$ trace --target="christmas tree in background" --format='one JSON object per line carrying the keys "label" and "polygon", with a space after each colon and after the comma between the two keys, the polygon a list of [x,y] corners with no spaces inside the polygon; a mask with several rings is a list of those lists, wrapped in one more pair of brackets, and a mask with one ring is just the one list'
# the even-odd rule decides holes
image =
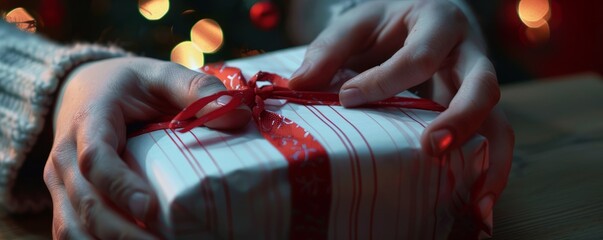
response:
{"label": "christmas tree in background", "polygon": [[[161,0],[142,0],[138,1],[100,0],[77,1],[73,0],[52,0],[22,1],[12,0],[0,2],[0,9],[10,13],[13,9],[13,16],[28,14],[35,23],[32,29],[57,41],[67,43],[75,41],[82,41],[114,44],[140,55],[167,60],[172,59],[191,68],[195,68],[207,62],[215,62],[283,48],[289,45],[283,30],[283,14],[285,7],[281,2],[256,0],[201,0],[193,1]],[[25,24],[22,17],[17,21],[21,25]]]}

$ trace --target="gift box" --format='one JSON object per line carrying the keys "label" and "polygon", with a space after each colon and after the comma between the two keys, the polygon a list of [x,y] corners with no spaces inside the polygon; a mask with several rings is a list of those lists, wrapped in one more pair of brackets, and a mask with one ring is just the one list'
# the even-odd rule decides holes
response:
{"label": "gift box", "polygon": [[[406,107],[384,105],[347,109],[328,102],[329,97],[288,93],[280,99],[252,97],[263,108],[260,114],[254,106],[254,119],[243,130],[231,132],[218,131],[177,121],[153,125],[130,136],[127,143],[125,158],[132,167],[145,178],[156,191],[160,209],[155,227],[169,239],[446,239],[458,222],[472,222],[471,216],[473,188],[488,168],[487,139],[477,135],[461,147],[440,158],[431,157],[422,152],[419,140],[424,129],[438,115],[438,111],[423,110],[420,103]],[[255,79],[258,90],[287,79],[277,79],[260,87],[263,76],[253,75],[260,71],[274,73],[288,78],[303,60],[305,48],[300,47],[227,62],[222,66],[201,69],[221,76],[235,99],[245,103],[245,97],[235,98],[250,92],[233,92],[243,88],[233,80]],[[339,71],[333,82],[344,81],[354,75],[348,71]],[[409,92],[400,94],[407,101],[420,100]],[[491,219],[481,220],[474,225],[491,226]],[[307,99],[306,103],[295,100],[295,96]],[[254,94],[262,95],[264,91],[256,90]]]}

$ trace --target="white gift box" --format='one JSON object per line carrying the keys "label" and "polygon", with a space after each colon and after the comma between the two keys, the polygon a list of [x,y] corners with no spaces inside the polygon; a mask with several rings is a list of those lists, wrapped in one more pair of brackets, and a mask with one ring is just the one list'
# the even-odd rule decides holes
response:
{"label": "white gift box", "polygon": [[[125,156],[130,165],[144,177],[156,191],[160,205],[157,227],[168,239],[301,239],[312,238],[345,239],[446,239],[455,221],[472,208],[470,194],[477,180],[488,169],[488,151],[486,138],[475,136],[462,147],[441,158],[430,157],[421,151],[419,139],[424,129],[439,113],[429,111],[398,108],[370,108],[348,109],[336,106],[303,105],[271,101],[268,109],[284,116],[298,124],[315,137],[327,150],[329,157],[327,164],[331,175],[309,174],[302,176],[291,176],[285,157],[262,136],[253,122],[240,132],[224,132],[198,127],[184,134],[170,129],[155,130],[129,138]],[[260,70],[289,77],[302,61],[305,48],[299,47],[277,52],[227,62],[226,65],[240,68],[246,79]],[[323,218],[315,218],[316,213],[295,212],[295,204],[305,204],[320,212]],[[297,199],[292,202],[292,191],[302,191],[309,197],[316,193],[317,198]],[[305,164],[314,164],[321,159],[307,159]],[[321,191],[327,191],[328,198],[320,197]],[[298,224],[300,219],[310,224]]]}

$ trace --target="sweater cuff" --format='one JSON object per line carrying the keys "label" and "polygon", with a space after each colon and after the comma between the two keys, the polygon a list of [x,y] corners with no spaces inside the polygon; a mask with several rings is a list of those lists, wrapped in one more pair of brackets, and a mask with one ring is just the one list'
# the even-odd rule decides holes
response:
{"label": "sweater cuff", "polygon": [[[37,139],[44,126],[46,115],[53,103],[55,94],[61,79],[79,64],[84,62],[128,55],[125,51],[115,47],[106,47],[90,44],[77,44],[70,46],[62,46],[46,40],[39,36],[20,31],[11,25],[0,21],[0,122],[3,122],[0,126],[0,204],[12,212],[37,211],[50,204],[49,199],[42,201],[38,199],[16,199],[12,194],[18,172]],[[43,164],[47,159],[31,159],[27,161],[38,161]]]}

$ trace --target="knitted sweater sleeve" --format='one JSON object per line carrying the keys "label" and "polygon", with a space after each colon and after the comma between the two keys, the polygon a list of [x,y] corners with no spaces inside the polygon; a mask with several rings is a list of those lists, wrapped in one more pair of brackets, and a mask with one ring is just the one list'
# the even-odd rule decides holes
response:
{"label": "knitted sweater sleeve", "polygon": [[[13,193],[19,187],[16,180],[25,161],[38,161],[42,166],[47,159],[32,159],[27,156],[30,152],[44,126],[46,116],[54,100],[54,95],[62,78],[73,68],[82,62],[127,55],[121,49],[88,44],[78,44],[70,46],[62,46],[51,42],[36,35],[20,31],[13,26],[0,20],[0,207],[4,207],[8,210],[14,212],[35,211],[43,208],[51,202],[47,199],[39,199],[16,198]],[[41,179],[42,175],[37,176],[28,176],[28,178],[35,177]],[[46,154],[31,154],[38,156],[45,156]]]}

